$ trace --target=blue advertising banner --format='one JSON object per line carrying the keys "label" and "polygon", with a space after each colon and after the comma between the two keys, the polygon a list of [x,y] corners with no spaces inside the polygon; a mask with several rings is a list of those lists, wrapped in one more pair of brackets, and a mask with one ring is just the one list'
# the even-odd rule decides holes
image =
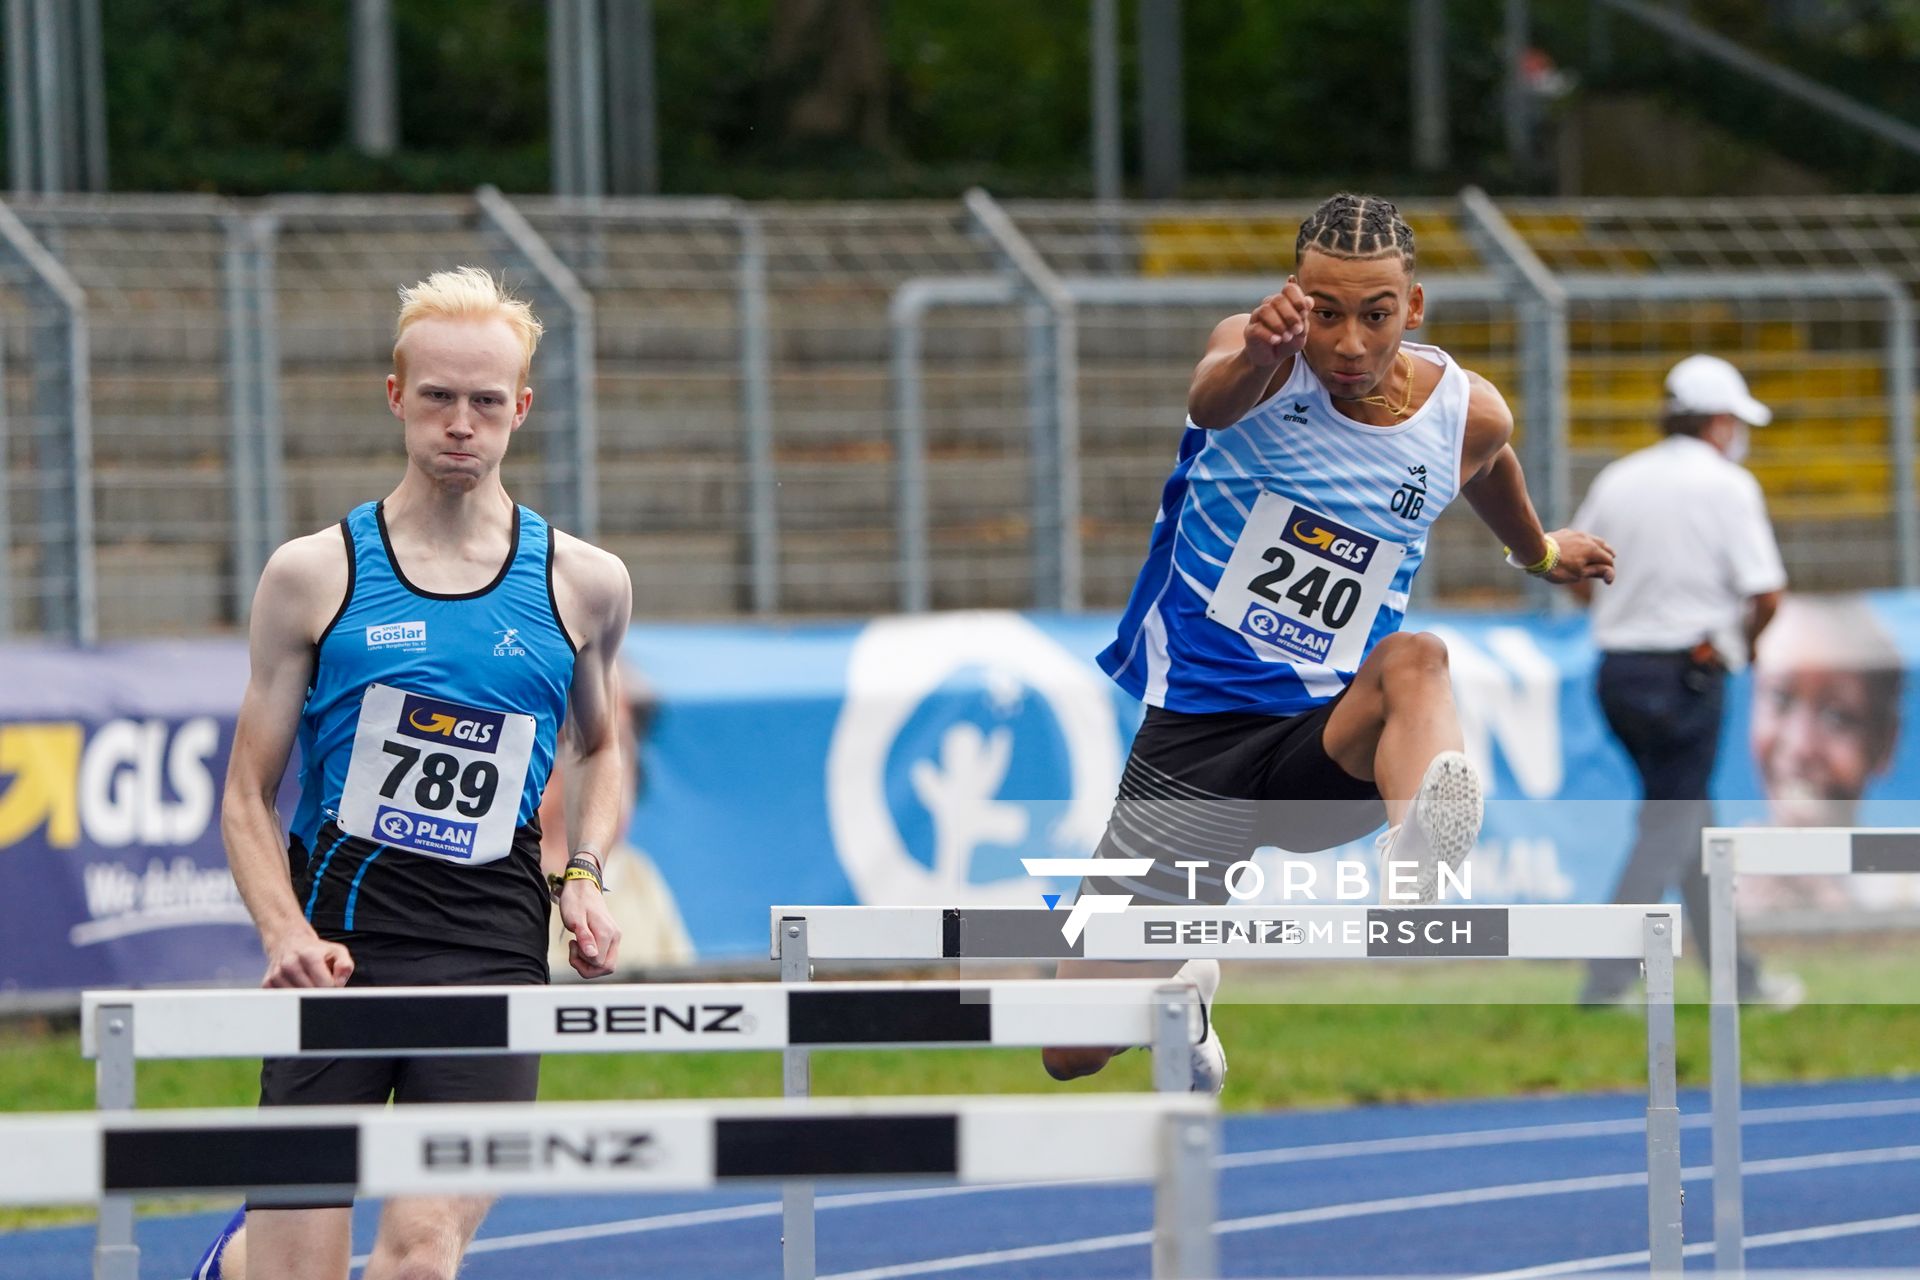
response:
{"label": "blue advertising banner", "polygon": [[[642,780],[632,839],[657,865],[700,956],[764,954],[769,903],[1032,903],[1074,887],[1027,877],[1021,856],[1086,856],[1098,842],[1141,709],[1094,668],[1091,658],[1112,636],[1113,618],[953,613],[884,618],[863,624],[785,627],[657,626],[635,628],[627,653],[656,687],[661,710],[642,748]],[[1466,748],[1487,782],[1487,823],[1471,864],[1475,902],[1607,902],[1634,837],[1639,783],[1603,721],[1592,687],[1596,661],[1583,618],[1425,613],[1407,623],[1446,639]],[[1920,597],[1791,598],[1761,646],[1759,667],[1733,677],[1715,779],[1721,822],[1920,825],[1920,807],[1901,800],[1920,778],[1920,746],[1898,730],[1920,707],[1901,672],[1920,661]],[[1742,886],[1743,900],[1758,904],[1779,891],[1806,905],[1920,905],[1920,877],[1885,877],[1785,887]],[[1268,873],[1258,902],[1279,896],[1281,858],[1320,866],[1316,886],[1333,886],[1337,859],[1371,859],[1371,841],[1302,860],[1274,850],[1254,858]]]}
{"label": "blue advertising banner", "polygon": [[[1099,841],[1141,709],[1091,663],[1115,625],[1111,617],[971,612],[902,616],[847,624],[636,626],[626,656],[650,688],[654,714],[640,717],[640,778],[623,873],[634,955],[662,962],[764,955],[770,903],[1030,903],[1074,887],[1026,876],[1021,856],[1086,856]],[[247,661],[240,642],[194,642],[73,651],[10,646],[0,698],[0,996],[114,984],[257,981],[262,962],[254,933],[224,865],[217,806]],[[1605,902],[1633,839],[1638,783],[1602,720],[1591,686],[1596,662],[1582,618],[1428,613],[1408,621],[1446,639],[1466,748],[1488,784],[1487,824],[1471,864],[1474,901]],[[1761,642],[1757,667],[1734,678],[1714,784],[1722,821],[1779,825],[1920,825],[1920,739],[1903,726],[1920,715],[1920,689],[1905,674],[1920,663],[1920,594],[1790,598]],[[1742,907],[1920,908],[1920,876],[1743,883]],[[1304,859],[1330,887],[1340,858],[1371,860],[1370,841]],[[1259,901],[1281,896],[1280,850],[1253,859],[1269,873]],[[647,946],[648,920],[673,945]]]}
{"label": "blue advertising banner", "polygon": [[7,677],[0,689],[0,994],[138,983],[257,981],[263,965],[256,936],[229,874],[218,827],[218,799],[247,668],[244,644],[204,642],[131,646],[82,651],[14,646],[4,650]]}

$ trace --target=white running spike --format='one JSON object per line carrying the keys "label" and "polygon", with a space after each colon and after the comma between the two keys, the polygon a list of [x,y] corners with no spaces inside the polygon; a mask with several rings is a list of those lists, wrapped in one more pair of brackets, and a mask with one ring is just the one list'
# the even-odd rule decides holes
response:
{"label": "white running spike", "polygon": [[[1463,753],[1449,750],[1436,756],[1430,763],[1403,823],[1383,834],[1376,843],[1379,856],[1380,900],[1383,905],[1425,905],[1437,900],[1441,864],[1456,871],[1471,852],[1483,821],[1483,802],[1478,774]],[[1414,889],[1410,895],[1392,896],[1388,872],[1391,865],[1411,863],[1416,867]]]}

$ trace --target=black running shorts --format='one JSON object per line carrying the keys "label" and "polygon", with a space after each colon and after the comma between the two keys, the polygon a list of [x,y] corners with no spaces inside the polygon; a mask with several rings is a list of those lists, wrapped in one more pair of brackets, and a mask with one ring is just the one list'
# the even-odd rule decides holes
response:
{"label": "black running shorts", "polygon": [[[538,1094],[539,1056],[504,1054],[409,1057],[269,1058],[262,1061],[260,1106],[347,1105],[477,1102],[533,1102]],[[543,985],[549,980],[545,962],[524,955],[383,935],[326,935],[348,947],[355,965],[348,987],[496,985]],[[267,1204],[257,1197],[249,1200],[250,1207],[303,1208],[340,1206],[349,1201],[274,1196]]]}
{"label": "black running shorts", "polygon": [[[1130,751],[1113,813],[1095,856],[1106,858],[1152,858],[1155,866],[1146,876],[1086,877],[1080,892],[1131,894],[1137,902],[1221,905],[1229,900],[1223,877],[1226,867],[1267,845],[1302,854],[1341,846],[1382,826],[1386,811],[1375,784],[1351,776],[1327,755],[1323,740],[1326,723],[1344,693],[1318,708],[1289,717],[1230,712],[1191,714],[1150,707]],[[1174,863],[1202,860],[1209,866],[1194,870],[1193,896],[1189,896],[1188,871]]]}

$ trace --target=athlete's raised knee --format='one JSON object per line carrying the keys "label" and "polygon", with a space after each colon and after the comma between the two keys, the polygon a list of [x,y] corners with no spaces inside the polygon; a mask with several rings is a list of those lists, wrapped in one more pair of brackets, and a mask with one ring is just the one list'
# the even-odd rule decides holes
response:
{"label": "athlete's raised knee", "polygon": [[1444,640],[1431,632],[1401,632],[1386,637],[1377,645],[1373,655],[1383,681],[1407,678],[1423,679],[1444,678],[1448,672],[1448,651]]}

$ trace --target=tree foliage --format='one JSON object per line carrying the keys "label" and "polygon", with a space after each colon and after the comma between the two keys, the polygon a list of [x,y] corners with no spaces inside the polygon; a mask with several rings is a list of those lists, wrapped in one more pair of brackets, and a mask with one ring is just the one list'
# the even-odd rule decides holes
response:
{"label": "tree foliage", "polygon": [[[1089,3],[1078,0],[654,0],[662,171],[669,190],[804,195],[944,194],[979,180],[1007,193],[1082,195],[1090,188]],[[402,152],[382,161],[359,155],[348,146],[349,0],[108,0],[103,7],[111,166],[116,188],[158,190],[462,190],[487,181],[521,192],[548,187],[546,5],[536,0],[394,0]],[[1410,188],[1407,0],[1187,0],[1183,7],[1187,168],[1194,191],[1249,195],[1304,191],[1344,181]],[[1748,45],[1900,111],[1920,114],[1920,18],[1910,2],[1695,0],[1695,14]],[[1500,4],[1452,2],[1448,7],[1447,81],[1455,170],[1427,182],[1502,181]],[[1587,6],[1540,3],[1533,6],[1536,36],[1569,63],[1584,57]],[[1128,170],[1137,169],[1133,2],[1120,0]],[[1628,56],[1615,65],[1616,78],[1674,76]],[[1720,95],[1747,111],[1736,86]]]}

